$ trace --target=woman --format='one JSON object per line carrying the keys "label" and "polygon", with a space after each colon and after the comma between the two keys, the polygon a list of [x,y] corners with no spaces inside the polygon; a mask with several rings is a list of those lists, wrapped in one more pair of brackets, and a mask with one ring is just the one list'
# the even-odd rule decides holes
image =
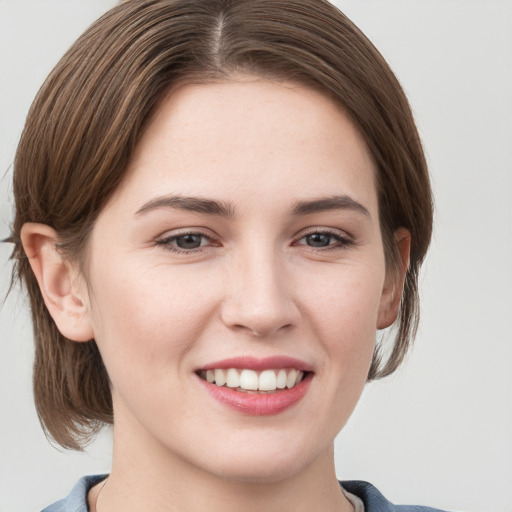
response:
{"label": "woman", "polygon": [[[30,294],[36,341],[34,384],[37,409],[48,436],[64,447],[79,449],[105,424],[113,424],[114,452],[111,475],[83,478],[67,498],[47,511],[172,510],[395,510],[370,483],[336,481],[332,439],[347,421],[366,382],[392,373],[403,361],[418,320],[417,275],[430,240],[432,217],[430,186],[422,149],[406,98],[387,64],[359,30],[328,2],[251,0],[132,0],[113,8],[77,41],[49,76],[31,108],[15,160],[16,215],[13,233],[17,273]],[[396,322],[396,335],[386,359],[376,335]]]}

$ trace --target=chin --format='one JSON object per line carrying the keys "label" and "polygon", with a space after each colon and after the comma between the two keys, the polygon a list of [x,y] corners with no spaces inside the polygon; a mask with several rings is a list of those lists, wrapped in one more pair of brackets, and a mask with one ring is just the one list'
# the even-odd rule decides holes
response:
{"label": "chin", "polygon": [[295,461],[292,463],[269,463],[266,461],[262,464],[255,464],[254,460],[249,462],[234,464],[228,468],[224,468],[216,471],[217,475],[225,480],[229,480],[235,482],[247,484],[262,484],[267,485],[272,484],[276,484],[293,476],[301,470],[301,467],[297,465]]}
{"label": "chin", "polygon": [[224,479],[235,482],[251,484],[275,484],[292,477],[307,468],[315,458],[312,454],[308,455],[307,447],[289,446],[281,444],[279,448],[271,447],[262,450],[262,446],[253,444],[254,449],[243,448],[236,453],[225,454],[222,460],[222,464],[211,468],[211,472]]}

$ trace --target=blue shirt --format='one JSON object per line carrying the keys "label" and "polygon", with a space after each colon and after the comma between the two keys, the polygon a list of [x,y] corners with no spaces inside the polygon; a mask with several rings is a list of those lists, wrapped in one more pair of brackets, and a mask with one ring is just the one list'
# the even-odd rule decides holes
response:
{"label": "blue shirt", "polygon": [[[373,486],[370,483],[362,481],[345,481],[340,483],[345,490],[357,496],[363,501],[365,508],[365,512],[442,512],[437,509],[429,508],[431,507],[395,505],[390,502]],[[96,484],[108,476],[106,475],[97,475],[95,476],[87,476],[80,479],[66,498],[55,503],[44,509],[42,512],[88,512],[87,495],[90,489]]]}

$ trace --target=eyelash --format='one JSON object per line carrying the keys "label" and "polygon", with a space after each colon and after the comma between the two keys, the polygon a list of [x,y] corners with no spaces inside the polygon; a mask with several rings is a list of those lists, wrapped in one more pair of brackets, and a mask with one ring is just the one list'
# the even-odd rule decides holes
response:
{"label": "eyelash", "polygon": [[201,245],[197,248],[189,249],[184,249],[172,244],[173,241],[174,243],[177,239],[188,236],[197,236],[202,238],[201,244],[204,239],[210,240],[209,245],[218,246],[221,245],[214,241],[212,237],[200,232],[194,231],[187,231],[169,236],[156,241],[156,245],[164,247],[168,251],[177,253],[182,254],[193,254],[201,252],[204,250],[203,247],[207,247],[208,245]]}
{"label": "eyelash", "polygon": [[[215,241],[212,237],[197,231],[187,231],[169,236],[156,241],[156,245],[162,247],[171,252],[182,254],[195,254],[204,251],[204,247],[217,247],[221,244]],[[336,232],[324,229],[317,229],[305,233],[292,244],[294,246],[302,245],[314,251],[321,252],[332,250],[342,250],[347,248],[355,243],[350,238],[343,236]],[[178,239],[187,236],[194,236],[201,237],[201,242],[206,239],[209,243],[200,246],[196,248],[186,249],[180,248],[172,243]],[[298,243],[307,237],[314,235],[325,235],[335,240],[335,243],[323,247],[307,246],[309,245]]]}
{"label": "eyelash", "polygon": [[321,247],[307,246],[311,249],[317,251],[322,252],[330,250],[340,250],[345,249],[349,247],[355,243],[349,238],[341,235],[337,232],[326,229],[315,229],[317,230],[312,230],[302,235],[294,245],[307,245],[297,243],[309,236],[314,235],[326,235],[329,237],[334,239],[337,242],[326,246]]}

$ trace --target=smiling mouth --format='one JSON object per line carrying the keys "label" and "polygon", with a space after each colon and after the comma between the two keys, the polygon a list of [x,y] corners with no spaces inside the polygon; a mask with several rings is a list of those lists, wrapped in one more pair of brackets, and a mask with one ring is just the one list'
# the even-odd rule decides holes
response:
{"label": "smiling mouth", "polygon": [[238,391],[248,393],[274,393],[293,388],[299,384],[308,373],[294,368],[267,369],[262,371],[256,371],[251,369],[225,368],[200,370],[196,373],[200,378],[219,387],[226,387]]}

